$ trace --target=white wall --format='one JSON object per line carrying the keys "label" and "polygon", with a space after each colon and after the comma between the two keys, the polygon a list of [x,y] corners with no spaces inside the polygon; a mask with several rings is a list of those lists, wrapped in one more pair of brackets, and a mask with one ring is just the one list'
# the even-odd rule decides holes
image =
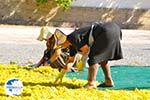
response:
{"label": "white wall", "polygon": [[74,0],[73,5],[72,3],[73,8],[74,6],[81,7],[99,7],[114,8],[128,8],[141,9],[139,8],[146,9],[150,9],[150,0]]}

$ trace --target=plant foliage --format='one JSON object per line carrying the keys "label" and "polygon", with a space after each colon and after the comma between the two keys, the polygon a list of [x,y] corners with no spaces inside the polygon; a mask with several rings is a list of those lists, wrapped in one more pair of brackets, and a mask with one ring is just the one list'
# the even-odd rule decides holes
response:
{"label": "plant foliage", "polygon": [[[84,80],[80,80],[76,78],[70,79],[66,77],[64,77],[63,82],[60,84],[54,84],[54,82],[56,78],[59,73],[57,69],[53,69],[50,67],[41,67],[34,69],[31,70],[29,67],[22,66],[18,66],[14,64],[8,65],[4,65],[0,64],[0,100],[81,100],[79,99],[84,100],[150,100],[150,90],[146,90],[142,89],[141,90],[137,89],[133,90],[113,90],[105,89],[107,90],[90,89],[82,88],[82,86],[88,81]],[[11,78],[16,78],[20,79],[23,83],[23,91],[20,96],[14,96],[16,97],[11,96],[7,96],[5,91],[4,86],[4,85],[6,81]]]}
{"label": "plant foliage", "polygon": [[[58,6],[59,6],[65,9],[69,8],[71,4],[73,1],[74,0],[54,0]],[[49,0],[36,0],[36,2],[41,4],[46,3],[48,3]]]}

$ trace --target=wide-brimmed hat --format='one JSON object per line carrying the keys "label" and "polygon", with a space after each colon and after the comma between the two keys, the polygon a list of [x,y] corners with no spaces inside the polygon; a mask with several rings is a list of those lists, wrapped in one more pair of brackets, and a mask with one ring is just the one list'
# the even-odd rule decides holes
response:
{"label": "wide-brimmed hat", "polygon": [[60,29],[56,29],[54,33],[54,37],[56,41],[56,42],[58,45],[62,44],[66,41],[67,37],[67,35],[63,33]]}
{"label": "wide-brimmed hat", "polygon": [[49,38],[53,35],[50,31],[51,30],[47,27],[43,27],[40,29],[40,33],[37,39],[37,40],[42,41]]}

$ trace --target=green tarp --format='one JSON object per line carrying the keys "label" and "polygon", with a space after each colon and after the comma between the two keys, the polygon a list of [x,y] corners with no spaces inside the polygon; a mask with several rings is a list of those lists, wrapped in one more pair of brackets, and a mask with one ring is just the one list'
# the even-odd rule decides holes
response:
{"label": "green tarp", "polygon": [[[138,89],[150,89],[150,66],[131,66],[127,65],[121,66],[122,65],[118,66],[112,66],[111,69],[112,76],[115,84],[115,87],[107,88],[97,88],[100,89],[123,89],[132,90],[137,88]],[[79,72],[69,72],[67,73],[67,77],[72,78],[74,78],[86,80],[88,75],[88,68],[84,68],[84,70]],[[100,67],[97,75],[97,80],[98,82],[102,82],[104,80],[104,76],[102,71]]]}

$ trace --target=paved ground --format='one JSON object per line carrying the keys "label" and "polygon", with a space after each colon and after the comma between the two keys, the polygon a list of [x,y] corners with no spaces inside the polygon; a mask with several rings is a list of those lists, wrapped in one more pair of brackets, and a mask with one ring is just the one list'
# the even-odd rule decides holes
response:
{"label": "paved ground", "polygon": [[[34,63],[38,61],[42,55],[45,48],[45,42],[40,42],[36,40],[37,37],[39,33],[40,27],[22,26],[12,26],[0,25],[0,63],[4,63],[2,64],[8,63],[11,61],[17,62],[19,64],[24,64],[30,62],[28,61],[32,61]],[[150,66],[150,31],[142,30],[123,30],[123,34],[122,47],[124,55],[124,59],[123,59],[119,61],[115,61],[111,62],[111,65],[135,65]],[[72,29],[66,28],[61,30],[68,34],[72,31]],[[51,31],[54,32],[54,29],[56,28],[51,28]]]}

